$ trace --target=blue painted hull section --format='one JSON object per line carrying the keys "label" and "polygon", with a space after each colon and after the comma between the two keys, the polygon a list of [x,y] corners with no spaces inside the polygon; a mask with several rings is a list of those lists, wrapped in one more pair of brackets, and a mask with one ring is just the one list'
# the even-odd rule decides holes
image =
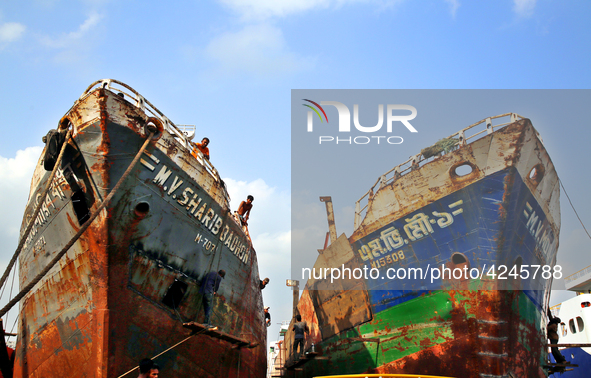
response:
{"label": "blue painted hull section", "polygon": [[[379,278],[367,281],[373,312],[377,313],[416,297],[425,291],[445,289],[450,281],[432,277],[433,270],[445,264],[453,269],[452,254],[461,253],[468,261],[468,270],[476,277],[479,272],[484,274],[481,278],[491,280],[486,275],[494,265],[497,275],[502,264],[509,269],[502,275],[508,279],[497,281],[497,289],[522,289],[541,310],[545,293],[551,285],[552,279],[542,278],[540,269],[535,280],[515,279],[509,275],[511,269],[520,260],[522,265],[554,265],[558,240],[544,213],[527,186],[514,168],[507,168],[438,200],[383,227],[352,243],[353,250],[357,252],[361,266],[365,265],[368,269],[377,268],[380,272]],[[387,279],[389,268],[397,269],[422,268],[417,279]],[[535,269],[527,268],[530,278]],[[513,272],[518,273],[519,267]]]}
{"label": "blue painted hull section", "polygon": [[[573,367],[571,371],[565,371],[561,376],[558,372],[553,375],[557,377],[578,378],[587,378],[591,376],[591,355],[586,352],[581,348],[566,348],[561,351],[562,355],[572,364],[578,365],[578,367]],[[551,353],[550,355],[550,359],[552,363],[556,363]]]}

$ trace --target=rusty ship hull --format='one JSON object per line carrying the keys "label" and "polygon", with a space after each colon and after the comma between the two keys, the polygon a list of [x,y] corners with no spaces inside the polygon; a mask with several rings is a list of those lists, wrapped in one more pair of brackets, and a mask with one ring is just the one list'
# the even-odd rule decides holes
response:
{"label": "rusty ship hull", "polygon": [[[72,134],[45,201],[39,205],[39,196],[49,177],[41,159],[35,171],[22,229],[31,222],[35,224],[27,239],[19,259],[20,286],[25,287],[70,240],[113,189],[149,136],[149,130],[157,130],[139,160],[107,205],[63,257],[20,302],[20,316],[14,377],[118,377],[137,366],[139,361],[166,352],[154,360],[168,376],[190,377],[237,376],[245,377],[264,376],[266,368],[265,344],[266,340],[256,252],[247,233],[231,215],[226,187],[214,167],[201,155],[193,156],[187,136],[138,93],[127,85],[113,80],[104,80],[90,86],[59,123],[59,130],[70,129]],[[213,333],[190,336],[190,331],[182,326],[185,321],[203,322],[202,296],[199,292],[202,276],[221,269],[227,272],[214,301],[211,322],[219,328],[217,338]],[[31,220],[35,206],[43,206],[39,216]]]}
{"label": "rusty ship hull", "polygon": [[[311,335],[306,342],[307,355],[303,359],[287,361],[287,367],[302,369],[296,376],[316,376],[358,373],[397,373],[439,375],[461,377],[546,377],[546,313],[552,280],[552,274],[533,280],[508,275],[514,267],[516,273],[539,264],[554,273],[560,226],[559,185],[557,174],[538,134],[529,120],[508,113],[509,122],[494,126],[489,118],[452,135],[457,145],[453,150],[427,158],[420,154],[383,175],[357,204],[354,234],[349,237],[332,232],[331,244],[320,253],[314,268],[372,268],[381,274],[371,278],[330,283],[322,279],[309,279],[298,305],[298,311],[311,325]],[[475,276],[432,277],[447,268],[478,272]],[[411,267],[419,276],[389,279],[388,270],[408,273]],[[505,278],[487,274],[491,266],[506,267]],[[472,129],[481,124],[487,125],[484,131],[473,134]],[[286,345],[293,345],[292,335],[287,334]],[[360,202],[366,198],[368,204],[362,208]]]}

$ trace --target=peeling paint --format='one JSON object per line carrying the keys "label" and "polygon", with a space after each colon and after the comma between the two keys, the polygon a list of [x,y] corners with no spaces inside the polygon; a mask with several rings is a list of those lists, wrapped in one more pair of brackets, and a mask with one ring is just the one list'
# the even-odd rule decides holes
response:
{"label": "peeling paint", "polygon": [[[218,323],[224,332],[261,344],[256,348],[234,349],[229,343],[198,335],[156,360],[170,376],[263,376],[266,369],[266,335],[256,253],[250,242],[239,249],[250,258],[243,262],[210,230],[218,221],[212,219],[206,226],[182,212],[182,207],[171,192],[154,183],[148,168],[138,163],[109,204],[61,260],[21,301],[14,377],[115,377],[136,366],[140,359],[160,353],[188,336],[181,323],[187,320],[203,320],[199,281],[210,270],[225,269],[228,273],[215,300],[212,320]],[[146,138],[147,114],[132,103],[130,97],[122,98],[110,89],[100,87],[82,96],[64,118],[72,123],[73,137],[59,172],[70,169],[80,187],[91,213],[97,209],[127,168]],[[233,233],[236,240],[248,240],[241,228],[230,215],[228,195],[214,168],[201,165],[168,130],[160,130],[146,151],[176,173],[184,183],[190,183],[207,200],[209,212],[223,215],[223,226]],[[64,196],[50,196],[51,210],[35,238],[23,251],[19,260],[20,286],[24,286],[37,275],[81,227],[81,220],[72,203],[74,181],[64,181],[60,188]],[[175,278],[188,284],[178,308],[171,308],[161,302]],[[35,194],[43,188],[49,175],[39,164],[33,176],[31,195],[22,224],[33,211]],[[209,250],[195,239],[197,234],[210,239]],[[45,244],[37,242],[42,236]],[[144,202],[139,212],[137,205]]]}
{"label": "peeling paint", "polygon": [[[395,288],[368,280],[356,287],[332,287],[319,280],[309,280],[298,305],[298,311],[311,327],[311,335],[306,341],[306,349],[313,343],[321,358],[313,359],[301,366],[303,372],[295,372],[295,378],[337,374],[374,373],[397,373],[476,377],[486,376],[547,377],[542,367],[545,360],[545,312],[551,280],[543,281],[538,292],[521,290],[521,280],[510,285],[501,281],[485,278],[462,280],[442,280],[439,290],[410,290],[397,292]],[[349,239],[342,236],[319,256],[314,267],[364,266],[369,256],[356,250],[367,238],[421,211],[447,197],[466,193],[492,177],[500,180],[494,189],[499,200],[487,202],[485,210],[490,219],[485,222],[482,215],[477,216],[475,229],[454,229],[446,244],[437,244],[442,235],[429,236],[438,255],[427,257],[425,247],[413,247],[414,239],[409,238],[399,248],[404,250],[406,266],[425,266],[427,261],[452,268],[465,266],[483,269],[483,263],[513,265],[519,255],[525,263],[554,265],[560,225],[558,178],[551,161],[529,120],[523,118],[450,153],[429,161],[401,175],[397,174],[389,183],[369,192],[367,212]],[[515,233],[525,202],[524,198],[539,206],[555,238],[548,254],[542,252],[542,245],[530,236]],[[483,233],[472,247],[463,252],[468,261],[458,264],[450,260],[458,239],[470,237],[475,232]],[[455,167],[466,164],[472,167],[472,172],[462,177],[455,174]],[[285,337],[288,355],[292,352],[293,335],[288,332]],[[333,306],[333,302],[345,297],[355,298],[351,303]],[[529,176],[533,167],[538,167],[541,173],[532,180]],[[380,342],[361,342],[361,337],[376,338]],[[353,318],[361,309],[365,316]],[[287,361],[287,366],[294,362],[292,355]],[[471,201],[481,192],[472,192]],[[474,206],[474,202],[466,202],[465,206]]]}

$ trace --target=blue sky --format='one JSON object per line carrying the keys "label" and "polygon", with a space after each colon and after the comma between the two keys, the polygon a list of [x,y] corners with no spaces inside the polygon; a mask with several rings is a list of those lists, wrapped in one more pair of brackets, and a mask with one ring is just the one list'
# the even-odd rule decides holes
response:
{"label": "blue sky", "polygon": [[[0,168],[0,263],[6,264],[15,249],[33,167],[41,151],[41,137],[56,124],[89,84],[104,77],[123,81],[141,93],[175,123],[197,125],[197,137],[210,137],[211,160],[230,187],[234,209],[248,192],[256,196],[250,225],[259,257],[261,275],[271,277],[271,285],[263,292],[275,323],[290,317],[291,297],[283,283],[289,274],[290,210],[290,89],[321,88],[337,89],[374,88],[410,89],[415,88],[479,88],[585,89],[590,87],[589,60],[591,3],[584,1],[528,0],[473,2],[454,0],[324,0],[284,1],[262,0],[185,1],[172,2],[91,0],[75,1],[48,0],[26,1],[0,1],[0,107],[1,111]],[[577,180],[587,170],[576,163],[586,150],[570,148],[567,137],[556,141],[544,137],[553,158],[565,161],[559,172],[574,202],[585,206],[587,192]],[[572,138],[589,127],[587,118],[573,129]],[[590,225],[589,211],[581,211],[582,219]],[[272,339],[278,332],[277,324],[269,329]],[[563,197],[563,219],[575,215],[567,213]],[[582,231],[574,222],[568,233]],[[458,130],[451,130],[432,139],[449,135]],[[568,243],[563,228],[561,244]]]}

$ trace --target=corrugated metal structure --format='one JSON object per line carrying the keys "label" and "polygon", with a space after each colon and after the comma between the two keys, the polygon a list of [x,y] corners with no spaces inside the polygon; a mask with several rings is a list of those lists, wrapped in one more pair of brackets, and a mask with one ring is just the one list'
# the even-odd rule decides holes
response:
{"label": "corrugated metal structure", "polygon": [[[396,373],[442,375],[461,377],[547,377],[544,367],[546,359],[546,312],[556,258],[560,226],[559,189],[558,176],[539,136],[529,120],[511,113],[483,120],[443,140],[448,147],[427,149],[383,175],[356,205],[355,232],[348,238],[343,234],[319,255],[313,270],[328,268],[351,269],[374,269],[379,275],[357,279],[336,280],[309,279],[297,310],[312,328],[305,347],[309,352],[314,344],[315,352],[303,361],[288,360],[288,374],[297,377],[360,373]],[[444,276],[446,269],[470,272],[470,276]],[[534,280],[532,266],[540,266],[548,272]],[[493,125],[493,118],[510,118],[506,123]],[[293,343],[293,333],[285,336],[288,349]],[[388,272],[409,274],[392,280]],[[495,275],[488,274],[493,265],[497,270]]]}
{"label": "corrugated metal structure", "polygon": [[21,301],[15,373],[15,377],[118,377],[137,365],[142,358],[155,356],[190,335],[183,322],[203,319],[202,296],[199,292],[201,278],[209,272],[224,269],[227,273],[214,300],[212,320],[224,337],[218,338],[211,332],[196,335],[156,359],[166,377],[264,376],[266,369],[266,331],[256,254],[247,232],[231,214],[226,188],[217,171],[200,153],[193,156],[189,137],[131,87],[114,80],[102,80],[91,85],[60,121],[59,131],[70,129],[73,134],[38,218],[30,219],[49,176],[41,159],[34,174],[22,230],[31,222],[36,222],[27,239],[19,260],[20,285],[26,286],[66,244],[113,189],[152,131],[156,131],[139,161],[105,208],[65,255]]}

